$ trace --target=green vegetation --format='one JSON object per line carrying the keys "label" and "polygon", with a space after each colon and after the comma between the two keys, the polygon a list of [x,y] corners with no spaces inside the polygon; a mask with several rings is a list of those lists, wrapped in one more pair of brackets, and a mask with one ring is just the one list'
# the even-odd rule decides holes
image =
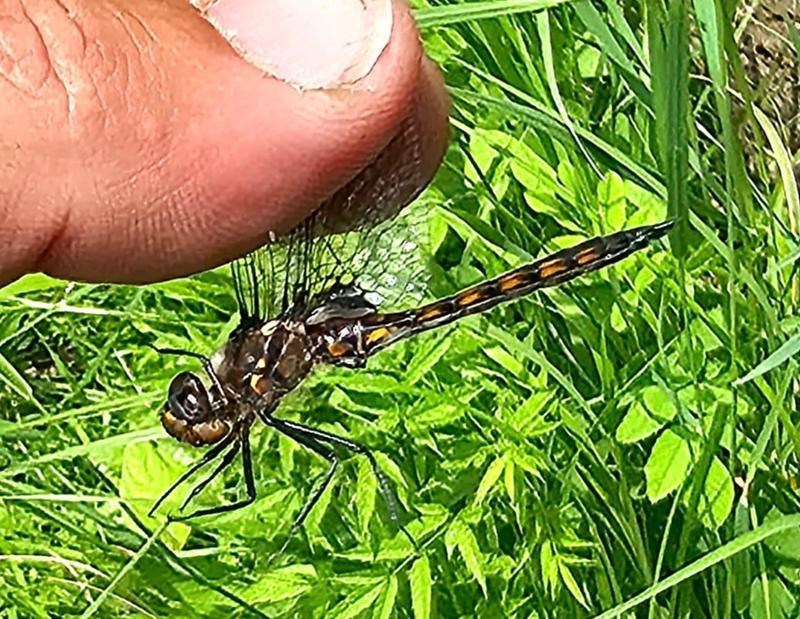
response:
{"label": "green vegetation", "polygon": [[[453,99],[453,141],[444,169],[416,207],[430,211],[424,243],[431,299],[582,238],[673,216],[681,222],[668,245],[655,246],[609,270],[401,344],[377,356],[365,371],[322,370],[281,409],[281,415],[347,435],[374,448],[408,512],[408,528],[421,545],[418,552],[392,528],[366,462],[351,458],[284,555],[270,561],[325,463],[260,426],[252,433],[259,500],[244,511],[166,527],[145,515],[154,498],[200,454],[167,438],[156,417],[172,374],[192,361],[160,357],[146,344],[183,345],[207,353],[224,341],[235,305],[227,270],[144,288],[71,285],[34,275],[0,292],[0,616],[298,617],[796,617],[800,614],[800,415],[797,410],[798,258],[797,120],[776,97],[797,88],[798,32],[770,26],[794,70],[784,88],[753,87],[752,33],[769,32],[759,13],[721,1],[501,0],[444,4],[415,2],[427,50],[444,68]],[[234,467],[197,500],[204,506],[229,499],[240,489],[240,472]]]}

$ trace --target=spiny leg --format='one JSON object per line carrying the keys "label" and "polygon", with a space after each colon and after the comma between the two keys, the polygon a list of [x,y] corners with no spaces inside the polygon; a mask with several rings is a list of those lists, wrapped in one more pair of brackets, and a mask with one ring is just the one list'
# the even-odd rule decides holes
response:
{"label": "spiny leg", "polygon": [[282,433],[293,440],[316,453],[327,460],[330,464],[328,469],[321,482],[311,495],[302,508],[295,519],[290,532],[289,537],[297,531],[319,500],[331,481],[339,462],[338,458],[332,450],[300,432],[285,426],[282,420],[273,419],[275,428]]}
{"label": "spiny leg", "polygon": [[289,429],[317,441],[337,445],[358,454],[366,457],[376,478],[380,492],[386,504],[390,520],[409,540],[417,548],[416,541],[399,521],[399,507],[396,499],[383,472],[380,468],[373,454],[368,448],[361,444],[337,435],[326,432],[293,422],[271,418],[271,423],[279,422]]}
{"label": "spiny leg", "polygon": [[223,451],[228,447],[235,438],[234,433],[230,433],[212,448],[198,461],[177,478],[157,500],[148,512],[148,517],[152,517],[155,512],[167,497],[181,484],[195,473],[217,457]]}
{"label": "spiny leg", "polygon": [[334,452],[314,439],[286,426],[284,421],[270,417],[270,425],[289,438],[320,455],[330,463],[328,470],[317,487],[307,500],[295,519],[285,541],[279,550],[270,557],[269,564],[275,556],[283,553],[294,535],[318,502],[331,482],[339,462],[338,458]]}
{"label": "spiny leg", "polygon": [[212,472],[212,473],[195,486],[183,501],[179,509],[182,512],[191,501],[199,494],[226,468],[230,465],[240,450],[240,444],[235,441],[231,447]]}
{"label": "spiny leg", "polygon": [[247,506],[254,502],[256,497],[255,483],[252,466],[250,445],[249,438],[249,427],[244,427],[240,433],[240,442],[243,470],[246,488],[246,498],[226,505],[221,505],[210,508],[200,509],[183,516],[173,518],[174,521],[183,521],[204,516],[213,515],[230,512]]}

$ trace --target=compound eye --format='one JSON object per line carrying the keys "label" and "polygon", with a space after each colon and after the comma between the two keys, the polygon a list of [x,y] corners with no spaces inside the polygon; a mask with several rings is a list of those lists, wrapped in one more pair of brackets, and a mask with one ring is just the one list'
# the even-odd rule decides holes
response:
{"label": "compound eye", "polygon": [[173,416],[178,419],[191,423],[202,422],[211,416],[211,406],[208,393],[204,385],[196,375],[186,372],[182,372],[174,377],[169,387],[168,402],[168,407]]}

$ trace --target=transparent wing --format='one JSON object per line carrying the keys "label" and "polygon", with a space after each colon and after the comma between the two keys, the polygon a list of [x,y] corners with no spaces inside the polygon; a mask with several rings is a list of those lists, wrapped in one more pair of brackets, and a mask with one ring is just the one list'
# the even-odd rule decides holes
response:
{"label": "transparent wing", "polygon": [[424,226],[419,208],[409,208],[400,213],[384,193],[368,206],[364,206],[362,195],[358,201],[352,199],[353,187],[345,187],[311,216],[286,235],[272,239],[264,246],[232,264],[235,292],[242,319],[269,319],[297,312],[301,313],[315,297],[337,284],[355,284],[395,303],[413,286],[417,291],[424,289],[418,239]]}

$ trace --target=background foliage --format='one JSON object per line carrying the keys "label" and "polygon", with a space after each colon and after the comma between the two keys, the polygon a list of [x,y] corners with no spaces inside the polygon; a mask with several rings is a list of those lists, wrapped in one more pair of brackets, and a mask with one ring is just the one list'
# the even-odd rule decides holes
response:
{"label": "background foliage", "polygon": [[[144,516],[154,497],[198,455],[166,438],[156,419],[170,377],[189,362],[158,356],[146,343],[179,344],[210,352],[224,340],[235,304],[226,270],[143,288],[72,285],[33,275],[0,292],[0,615],[8,617],[84,616],[209,617],[606,617],[800,617],[800,415],[797,411],[798,289],[798,36],[791,2],[556,0],[418,1],[414,3],[428,52],[444,68],[453,99],[453,141],[443,171],[415,207],[429,212],[421,256],[427,261],[430,297],[446,294],[581,238],[674,216],[681,222],[666,251],[657,246],[610,270],[397,346],[359,372],[322,371],[282,407],[281,415],[351,436],[373,447],[395,484],[420,552],[391,528],[366,463],[351,458],[286,553],[269,562],[324,464],[261,427],[253,433],[259,501],[244,511],[170,527]],[[231,497],[240,486],[234,469],[199,500],[207,505]]]}

